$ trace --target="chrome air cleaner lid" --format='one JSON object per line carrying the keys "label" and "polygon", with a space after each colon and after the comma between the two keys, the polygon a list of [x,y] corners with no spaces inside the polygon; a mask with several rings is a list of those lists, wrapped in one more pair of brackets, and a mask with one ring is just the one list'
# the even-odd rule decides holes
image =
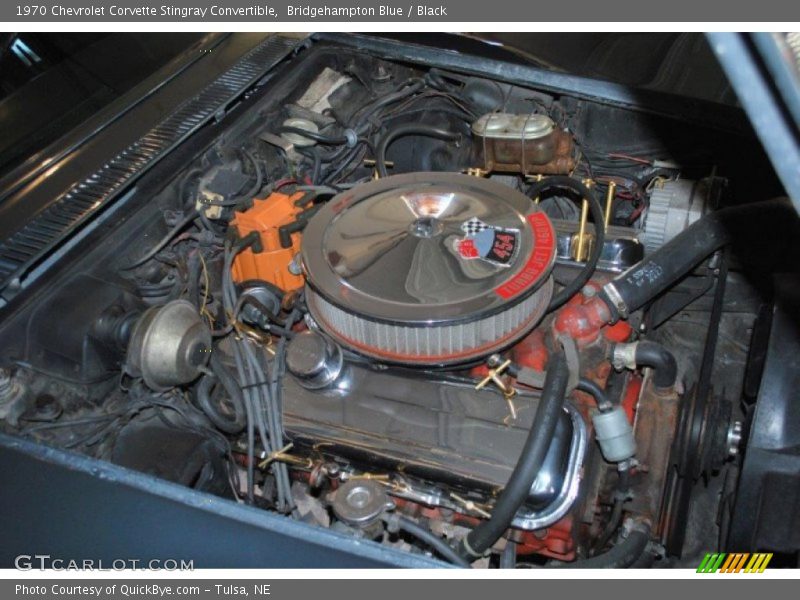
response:
{"label": "chrome air cleaner lid", "polygon": [[307,277],[307,302],[312,316],[326,332],[350,349],[390,362],[443,365],[473,360],[508,345],[526,333],[542,317],[552,293],[551,269],[555,258],[555,238],[551,222],[525,195],[497,182],[469,176],[438,173],[415,173],[381,179],[337,195],[313,217],[304,232],[302,254]]}

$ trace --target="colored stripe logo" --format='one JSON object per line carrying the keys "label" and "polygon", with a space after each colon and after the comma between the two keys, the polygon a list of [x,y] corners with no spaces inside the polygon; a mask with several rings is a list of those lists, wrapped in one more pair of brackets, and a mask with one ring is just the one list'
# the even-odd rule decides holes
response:
{"label": "colored stripe logo", "polygon": [[722,573],[763,573],[773,556],[773,553],[707,553],[697,569],[696,573],[713,573],[717,572]]}

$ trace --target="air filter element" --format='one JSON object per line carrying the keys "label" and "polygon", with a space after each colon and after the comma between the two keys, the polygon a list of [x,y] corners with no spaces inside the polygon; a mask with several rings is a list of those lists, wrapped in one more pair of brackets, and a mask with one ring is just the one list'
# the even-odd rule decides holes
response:
{"label": "air filter element", "polygon": [[306,299],[311,314],[320,327],[341,344],[362,354],[387,362],[422,365],[445,365],[475,360],[505,347],[526,334],[542,318],[552,294],[551,271],[555,256],[555,235],[551,222],[526,196],[502,184],[477,177],[438,173],[416,173],[379,179],[337,195],[311,219],[303,235],[302,256],[307,278]]}

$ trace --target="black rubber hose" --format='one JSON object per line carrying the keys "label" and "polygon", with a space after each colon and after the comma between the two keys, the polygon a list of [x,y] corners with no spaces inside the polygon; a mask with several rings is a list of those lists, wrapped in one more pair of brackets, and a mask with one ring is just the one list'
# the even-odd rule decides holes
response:
{"label": "black rubber hose", "polygon": [[246,424],[246,420],[240,422],[239,413],[228,415],[221,411],[219,405],[212,396],[212,392],[218,381],[216,377],[209,375],[205,375],[200,381],[197,387],[196,394],[197,405],[216,428],[225,433],[234,434],[240,433]]}
{"label": "black rubber hose", "polygon": [[[709,256],[731,242],[742,252],[735,253],[745,258],[756,250],[767,247],[775,240],[792,238],[782,236],[784,230],[789,237],[797,226],[797,214],[790,203],[784,199],[779,199],[725,208],[701,218],[639,263],[617,277],[606,285],[601,296],[610,309],[615,318],[624,317],[643,307],[683,278]],[[621,301],[621,306],[614,300]]]}
{"label": "black rubber hose", "polygon": [[394,91],[385,95],[371,104],[361,107],[354,116],[354,123],[353,128],[359,131],[370,122],[371,118],[383,108],[413,95],[424,88],[425,84],[422,80],[414,78],[410,78],[396,87]]}
{"label": "black rubber hose", "polygon": [[252,187],[247,190],[237,199],[236,199],[227,202],[229,203],[236,203],[246,199],[251,199],[260,191],[263,186],[264,175],[260,165],[254,154],[246,150],[242,150],[242,154],[251,162],[255,176],[255,181]]}
{"label": "black rubber hose", "polygon": [[540,401],[529,433],[519,459],[504,489],[499,496],[489,519],[484,521],[463,538],[459,551],[462,556],[475,560],[494,544],[508,528],[517,512],[529,495],[532,486],[541,468],[552,442],[557,424],[561,416],[569,378],[569,371],[564,351],[553,355],[549,362]]}
{"label": "black rubber hose", "polygon": [[652,552],[643,552],[641,556],[628,567],[630,569],[647,569],[651,568],[656,559],[656,555]]}
{"label": "black rubber hose", "polygon": [[567,285],[552,298],[548,311],[552,311],[560,307],[582,289],[593,275],[603,250],[605,240],[604,217],[603,208],[592,191],[579,181],[567,176],[551,176],[533,184],[528,193],[532,197],[539,197],[544,192],[553,188],[570,190],[583,199],[587,200],[594,224],[594,242],[589,256],[580,273]]}
{"label": "black rubber hose", "polygon": [[581,559],[571,562],[552,565],[557,568],[602,569],[628,568],[639,562],[646,550],[650,537],[649,529],[638,528],[632,530],[626,539],[612,547],[608,552],[586,559]]}
{"label": "black rubber hose", "polygon": [[121,270],[131,270],[143,264],[154,257],[182,230],[190,224],[198,215],[197,209],[193,207],[176,225],[143,256],[126,266],[120,267]]}
{"label": "black rubber hose", "polygon": [[657,388],[666,389],[673,387],[675,385],[677,377],[677,363],[674,355],[661,344],[651,341],[641,341],[636,345],[635,356],[635,361],[637,366],[646,366],[654,369],[652,381]]}
{"label": "black rubber hose", "polygon": [[612,404],[604,390],[595,382],[589,379],[581,377],[576,388],[576,389],[592,396],[599,410],[602,412],[608,411],[612,408]]}
{"label": "black rubber hose", "polygon": [[377,171],[380,177],[388,177],[385,157],[388,146],[398,138],[413,135],[429,137],[444,141],[453,142],[457,141],[461,138],[461,134],[452,132],[431,126],[411,123],[400,125],[387,131],[376,147],[375,158]]}
{"label": "black rubber hose", "polygon": [[[247,415],[241,390],[235,379],[217,357],[212,353],[210,361],[211,367],[214,377],[204,376],[197,387],[197,403],[200,408],[217,428],[226,433],[233,434],[241,433],[247,424]],[[221,412],[211,396],[211,393],[215,380],[223,387],[229,399],[233,412],[229,415]]]}
{"label": "black rubber hose", "polygon": [[462,557],[442,539],[438,537],[429,530],[408,519],[397,515],[393,515],[384,519],[389,525],[393,524],[402,530],[423,542],[430,547],[443,558],[452,563],[460,567],[469,568],[470,564]]}

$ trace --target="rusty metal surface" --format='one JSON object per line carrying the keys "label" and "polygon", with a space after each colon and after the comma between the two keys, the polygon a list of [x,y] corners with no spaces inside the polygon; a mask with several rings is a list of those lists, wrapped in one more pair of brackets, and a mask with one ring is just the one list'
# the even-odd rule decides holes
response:
{"label": "rusty metal surface", "polygon": [[[520,173],[526,175],[566,175],[573,171],[576,165],[572,135],[567,131],[556,129],[546,137],[526,143],[521,140],[485,140],[481,137],[476,137],[474,154],[476,163],[485,171]],[[547,162],[540,162],[541,157],[552,156]]]}
{"label": "rusty metal surface", "polygon": [[674,438],[680,403],[680,398],[676,392],[662,393],[656,392],[648,375],[642,386],[634,424],[634,429],[638,451],[637,456],[640,463],[632,487],[634,497],[626,507],[630,512],[645,517],[652,522],[655,534],[659,536],[663,533],[664,525],[661,518],[664,489],[669,468],[670,451]]}

